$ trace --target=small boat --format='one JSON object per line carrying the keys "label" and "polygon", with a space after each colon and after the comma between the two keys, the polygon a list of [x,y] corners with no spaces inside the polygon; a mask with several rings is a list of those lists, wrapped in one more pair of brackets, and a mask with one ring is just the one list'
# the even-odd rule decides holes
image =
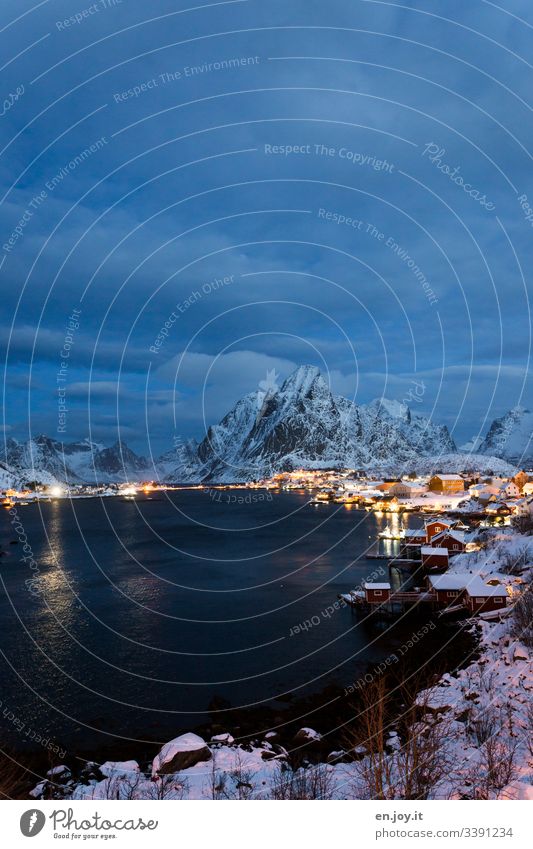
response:
{"label": "small boat", "polygon": [[404,529],[399,529],[398,531],[394,531],[387,525],[384,530],[378,533],[378,537],[381,539],[392,540],[401,540],[405,537],[405,533]]}

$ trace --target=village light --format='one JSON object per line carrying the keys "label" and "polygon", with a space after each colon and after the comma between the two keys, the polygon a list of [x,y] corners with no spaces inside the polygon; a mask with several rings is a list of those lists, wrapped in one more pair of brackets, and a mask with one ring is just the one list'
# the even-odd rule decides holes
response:
{"label": "village light", "polygon": [[57,498],[62,497],[64,494],[64,490],[62,487],[58,486],[53,486],[50,491],[50,493],[52,497]]}

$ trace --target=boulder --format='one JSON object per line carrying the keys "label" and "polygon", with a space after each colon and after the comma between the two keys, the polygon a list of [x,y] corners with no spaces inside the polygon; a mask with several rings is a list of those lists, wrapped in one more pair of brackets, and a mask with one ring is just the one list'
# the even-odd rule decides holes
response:
{"label": "boulder", "polygon": [[269,748],[262,748],[261,753],[261,758],[266,761],[271,760],[283,760],[288,759],[288,753],[286,749],[280,745],[276,744],[271,745],[267,743],[263,743],[263,745]]}
{"label": "boulder", "polygon": [[274,731],[268,731],[264,736],[264,740],[269,741],[270,743],[278,741],[280,736],[278,732]]}
{"label": "boulder", "polygon": [[48,785],[48,783],[45,779],[36,785],[29,793],[29,796],[36,799],[41,799]]}
{"label": "boulder", "polygon": [[69,768],[65,765],[59,765],[52,768],[46,773],[47,777],[55,782],[62,783],[68,781],[71,777],[71,772]]}
{"label": "boulder", "polygon": [[173,774],[191,767],[200,762],[210,760],[212,756],[209,748],[204,740],[194,733],[186,733],[165,744],[153,760],[152,769],[152,776],[167,774]]}
{"label": "boulder", "polygon": [[228,733],[221,733],[211,737],[211,742],[217,744],[230,745],[234,743],[234,739],[232,735]]}
{"label": "boulder", "polygon": [[296,733],[293,739],[294,744],[298,745],[302,745],[312,743],[317,743],[321,741],[322,737],[320,734],[313,729],[308,727],[303,727]]}
{"label": "boulder", "polygon": [[125,778],[130,778],[140,773],[140,768],[138,763],[134,760],[131,760],[122,762],[107,761],[99,767],[100,772],[106,778],[120,779]]}
{"label": "boulder", "polygon": [[352,749],[352,754],[356,760],[360,760],[368,754],[368,750],[365,745],[361,744],[356,746]]}
{"label": "boulder", "polygon": [[514,661],[522,660],[526,661],[529,660],[529,653],[527,648],[521,644],[517,644],[514,650],[513,657]]}

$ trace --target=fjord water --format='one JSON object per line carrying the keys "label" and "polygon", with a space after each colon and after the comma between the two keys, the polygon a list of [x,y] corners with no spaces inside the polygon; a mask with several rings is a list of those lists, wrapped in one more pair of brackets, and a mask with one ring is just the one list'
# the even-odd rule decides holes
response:
{"label": "fjord water", "polygon": [[17,537],[6,510],[0,516],[1,546],[6,553],[1,560],[2,737],[16,747],[30,742],[28,728],[70,747],[100,746],[117,739],[165,740],[206,720],[212,698],[225,700],[235,707],[257,705],[291,693],[296,697],[321,691],[328,683],[350,684],[372,663],[391,652],[391,635],[358,622],[347,607],[327,612],[339,593],[354,587],[387,562],[366,560],[364,556],[386,519],[331,503],[313,509],[304,493],[251,493],[247,491],[215,492],[185,490],[128,500],[118,498],[59,500],[19,508],[19,514],[36,566],[24,563],[22,545],[9,545]]}

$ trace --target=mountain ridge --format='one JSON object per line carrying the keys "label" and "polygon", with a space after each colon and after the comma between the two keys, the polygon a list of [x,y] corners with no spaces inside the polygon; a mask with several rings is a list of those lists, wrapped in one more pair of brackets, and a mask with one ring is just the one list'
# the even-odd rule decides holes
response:
{"label": "mountain ridge", "polygon": [[482,463],[488,468],[526,456],[533,429],[533,414],[523,407],[515,408],[493,421],[484,439],[476,441],[475,450],[458,451],[446,426],[437,424],[400,401],[379,398],[362,405],[333,393],[318,367],[302,365],[290,374],[279,387],[272,381],[264,381],[258,389],[240,398],[218,423],[210,425],[202,441],[178,439],[174,447],[150,462],[119,441],[108,447],[88,439],[65,444],[42,434],[23,442],[8,437],[0,448],[0,482],[36,480],[41,483],[108,483],[129,480],[158,480],[166,483],[243,482],[298,468],[355,468],[380,472],[430,467],[442,457],[453,458],[456,465]]}

